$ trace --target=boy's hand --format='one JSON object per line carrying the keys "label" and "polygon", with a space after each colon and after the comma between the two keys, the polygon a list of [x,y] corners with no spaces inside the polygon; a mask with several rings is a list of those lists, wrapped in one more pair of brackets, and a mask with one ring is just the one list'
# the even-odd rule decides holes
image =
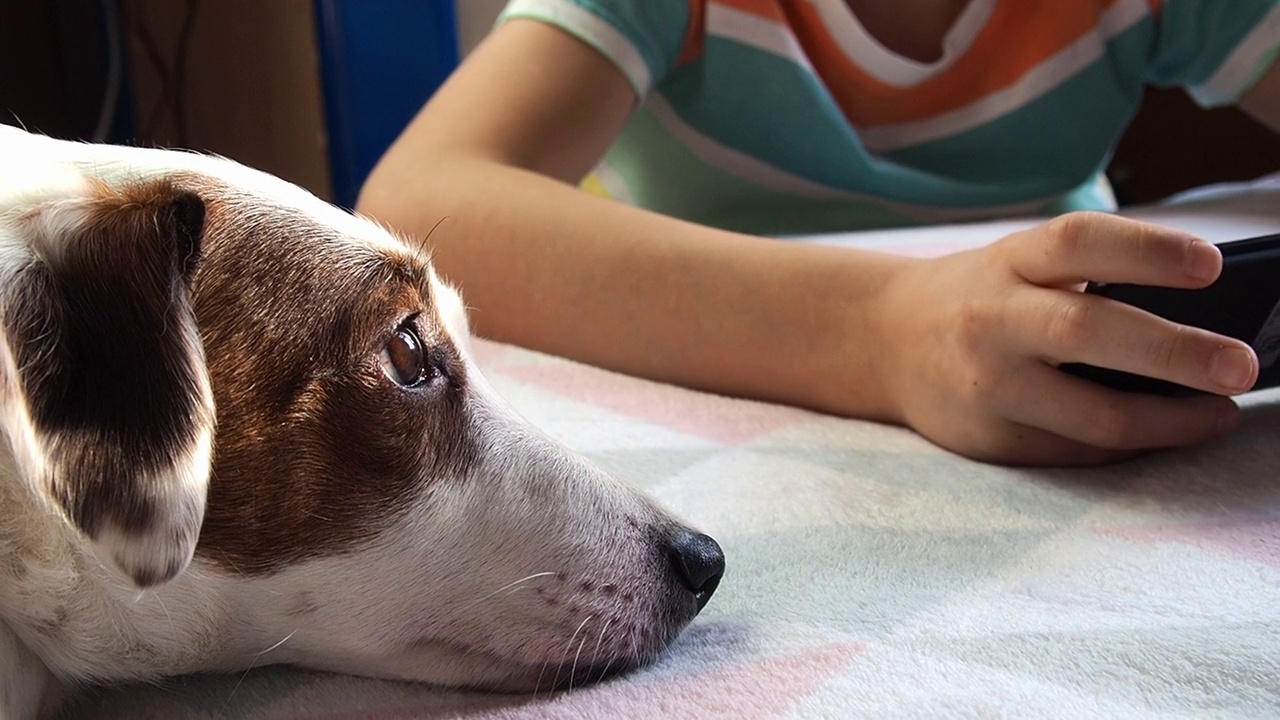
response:
{"label": "boy's hand", "polygon": [[[1205,287],[1218,277],[1222,260],[1217,247],[1182,232],[1100,213],[1072,213],[984,248],[907,266],[886,290],[882,333],[890,339],[881,370],[902,421],[944,447],[969,456],[1002,462],[1071,465],[1111,461],[1142,450],[1192,444],[1219,435],[1237,423],[1238,407],[1226,397],[1249,389],[1257,379],[1259,361],[1246,343],[1198,329],[1177,325],[1135,308],[1081,292],[1086,281],[1123,282],[1185,288]],[[1080,362],[1159,378],[1207,391],[1216,395],[1177,399],[1115,391],[1060,372],[1058,364]]]}

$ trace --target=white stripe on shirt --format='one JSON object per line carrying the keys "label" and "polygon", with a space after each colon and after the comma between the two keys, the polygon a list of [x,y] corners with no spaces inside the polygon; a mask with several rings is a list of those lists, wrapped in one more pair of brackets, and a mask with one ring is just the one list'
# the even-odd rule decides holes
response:
{"label": "white stripe on shirt", "polygon": [[570,31],[578,38],[591,45],[615,63],[625,75],[639,98],[645,98],[652,86],[652,77],[648,66],[639,50],[624,35],[603,19],[567,0],[513,0],[502,13],[499,22],[512,17],[524,17],[542,20]]}
{"label": "white stripe on shirt", "polygon": [[1213,76],[1201,84],[1188,89],[1188,93],[1203,107],[1214,107],[1233,103],[1248,89],[1249,84],[1257,80],[1265,69],[1259,65],[1274,59],[1276,49],[1280,44],[1280,6],[1272,9],[1254,28],[1226,59]]}

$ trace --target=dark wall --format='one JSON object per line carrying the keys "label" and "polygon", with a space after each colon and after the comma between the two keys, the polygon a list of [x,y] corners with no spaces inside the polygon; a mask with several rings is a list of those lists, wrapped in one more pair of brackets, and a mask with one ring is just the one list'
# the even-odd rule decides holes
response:
{"label": "dark wall", "polygon": [[1139,112],[1116,150],[1108,173],[1121,204],[1152,202],[1184,189],[1215,182],[1249,180],[1280,170],[1280,136],[1235,108],[1202,110],[1181,90],[1153,90],[1147,92]]}
{"label": "dark wall", "polygon": [[[108,44],[103,17],[104,3],[100,0],[4,0],[0,5],[0,123],[18,124],[56,136],[89,139],[99,127],[100,115],[106,99],[108,67]],[[127,82],[122,82],[109,122],[102,127],[107,133],[103,138],[119,141],[129,136],[129,103]],[[119,61],[125,62],[122,46]],[[122,66],[122,79],[128,74]]]}

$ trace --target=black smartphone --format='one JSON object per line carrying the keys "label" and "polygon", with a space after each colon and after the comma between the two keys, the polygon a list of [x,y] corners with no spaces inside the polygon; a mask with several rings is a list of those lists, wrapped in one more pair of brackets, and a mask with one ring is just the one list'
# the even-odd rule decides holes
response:
{"label": "black smartphone", "polygon": [[[1223,269],[1219,278],[1207,288],[1192,290],[1109,283],[1091,283],[1085,291],[1133,305],[1178,323],[1198,327],[1242,340],[1251,345],[1259,357],[1260,373],[1254,390],[1280,385],[1280,286],[1280,233],[1218,244],[1223,256]],[[1193,394],[1200,391],[1169,382],[1124,372],[1081,364],[1063,364],[1062,370],[1120,390],[1168,395]]]}

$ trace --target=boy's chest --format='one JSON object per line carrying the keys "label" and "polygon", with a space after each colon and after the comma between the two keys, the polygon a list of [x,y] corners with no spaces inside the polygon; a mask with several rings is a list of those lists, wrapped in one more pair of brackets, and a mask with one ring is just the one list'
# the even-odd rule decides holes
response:
{"label": "boy's chest", "polygon": [[921,63],[932,63],[943,56],[943,42],[971,0],[843,0],[854,18],[871,37],[886,49],[904,58]]}

